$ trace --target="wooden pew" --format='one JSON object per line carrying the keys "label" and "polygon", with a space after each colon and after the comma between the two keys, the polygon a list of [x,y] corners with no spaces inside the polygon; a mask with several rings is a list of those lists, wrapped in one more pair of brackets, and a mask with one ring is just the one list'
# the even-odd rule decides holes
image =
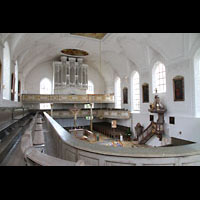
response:
{"label": "wooden pew", "polygon": [[42,131],[43,129],[42,124],[36,124],[35,129],[35,131]]}
{"label": "wooden pew", "polygon": [[45,143],[44,135],[43,131],[35,131],[34,134],[33,145],[38,145],[36,146],[40,145],[44,145]]}

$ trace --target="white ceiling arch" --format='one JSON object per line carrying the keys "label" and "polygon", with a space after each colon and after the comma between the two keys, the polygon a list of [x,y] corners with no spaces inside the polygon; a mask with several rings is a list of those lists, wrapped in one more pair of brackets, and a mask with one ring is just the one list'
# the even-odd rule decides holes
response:
{"label": "white ceiling arch", "polygon": [[111,84],[109,78],[107,71],[113,74],[117,74],[123,76],[129,72],[130,65],[126,64],[130,61],[135,64],[139,68],[148,68],[153,57],[158,54],[166,60],[172,60],[179,59],[188,55],[190,50],[196,42],[200,38],[200,34],[184,33],[109,33],[102,41],[102,68],[99,67],[100,55],[100,40],[84,37],[80,37],[72,35],[69,33],[0,33],[0,40],[2,44],[5,40],[9,40],[10,49],[11,49],[12,60],[18,60],[19,70],[25,77],[33,68],[42,63],[52,61],[58,57],[62,49],[71,48],[76,48],[88,51],[90,55],[87,57],[86,62],[100,73],[107,83]]}

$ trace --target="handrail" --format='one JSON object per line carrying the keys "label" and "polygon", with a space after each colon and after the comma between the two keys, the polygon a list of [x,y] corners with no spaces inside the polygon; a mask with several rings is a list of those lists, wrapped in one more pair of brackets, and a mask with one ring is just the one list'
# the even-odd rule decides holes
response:
{"label": "handrail", "polygon": [[139,135],[139,136],[143,134],[145,132],[151,127],[153,123],[151,122],[149,126],[140,134]]}
{"label": "handrail", "polygon": [[151,135],[149,134],[152,134],[152,128],[153,122],[151,122],[151,123],[138,137],[138,142],[140,143],[146,138]]}
{"label": "handrail", "polygon": [[24,155],[24,159],[25,159],[27,165],[32,165],[34,162],[34,165],[45,166],[85,166],[84,161],[80,160],[77,161],[79,162],[73,162],[65,160],[51,156],[47,155],[48,154],[43,153],[35,147],[33,146],[32,133],[35,129],[35,127],[37,123],[38,111],[30,123],[21,140],[21,149]]}
{"label": "handrail", "polygon": [[35,148],[33,147],[28,149],[27,149],[25,153],[25,160],[27,161],[28,165],[30,161],[36,164],[36,165],[43,166],[85,166],[84,161],[80,160],[78,162],[74,162],[65,160],[51,156],[50,156],[46,154],[42,153]]}
{"label": "handrail", "polygon": [[[64,150],[68,147],[71,153],[73,151],[72,155],[76,157],[76,158],[80,158],[84,160],[86,164],[91,163],[87,160],[90,159],[93,163],[93,159],[95,163],[94,165],[106,165],[110,162],[116,162],[112,159],[115,157],[120,162],[126,162],[126,157],[134,165],[136,162],[136,165],[155,164],[155,159],[157,159],[156,164],[163,164],[163,159],[167,163],[171,161],[169,159],[173,158],[173,162],[175,162],[175,165],[180,165],[183,163],[188,163],[184,159],[188,157],[194,158],[195,162],[199,162],[196,164],[200,164],[200,144],[190,144],[182,146],[172,147],[162,147],[158,148],[150,147],[145,148],[141,147],[133,148],[119,148],[108,146],[94,144],[79,140],[71,135],[60,125],[50,116],[44,111],[45,121],[51,130],[56,141],[60,145],[57,145],[58,150],[59,158],[69,158],[74,160],[75,158],[70,156],[68,151]],[[83,158],[85,154],[86,158]],[[89,157],[86,155],[89,154]]]}

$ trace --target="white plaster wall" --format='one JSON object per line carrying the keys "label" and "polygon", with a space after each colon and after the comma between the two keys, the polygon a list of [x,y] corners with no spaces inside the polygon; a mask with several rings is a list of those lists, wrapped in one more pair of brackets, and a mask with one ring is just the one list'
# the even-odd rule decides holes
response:
{"label": "white plaster wall", "polygon": [[[4,100],[2,94],[2,89],[0,89],[0,107],[20,107],[22,106],[21,102],[16,102],[9,100]],[[0,44],[0,59],[3,66],[3,45]],[[10,49],[11,63],[11,73],[14,72],[14,62],[12,62],[12,52]],[[3,67],[2,65],[2,69],[3,71]],[[0,80],[2,81],[2,79]],[[2,86],[2,82],[1,83]],[[9,41],[8,42],[9,44]],[[3,76],[3,73],[2,74]]]}
{"label": "white plaster wall", "polygon": [[105,94],[106,92],[106,85],[104,79],[103,79],[101,75],[100,77],[100,73],[96,71],[93,67],[89,66],[88,69],[88,80],[91,80],[93,82],[94,86],[94,93],[97,94]]}
{"label": "white plaster wall", "polygon": [[[164,138],[175,137],[196,142],[200,142],[200,136],[199,132],[200,126],[200,118],[195,118],[194,93],[194,81],[193,58],[187,58],[174,63],[167,62],[165,63],[167,80],[166,82],[167,86],[167,92],[163,94],[159,94],[161,101],[167,109],[167,113],[165,115],[165,133]],[[131,70],[138,70],[140,74],[141,108],[140,113],[132,113],[132,119],[127,121],[119,120],[117,124],[127,126],[129,123],[134,133],[134,128],[137,123],[142,123],[140,124],[146,128],[150,123],[149,115],[154,115],[154,121],[157,121],[157,115],[148,112],[149,107],[149,103],[142,103],[142,83],[149,83],[150,102],[154,102],[154,95],[156,95],[152,93],[152,72],[153,64],[148,68],[144,70],[136,68]],[[174,102],[173,91],[173,78],[179,75],[183,76],[185,80],[185,101],[181,102]],[[128,80],[121,78],[121,91],[126,86],[129,90],[129,104],[127,105],[122,104],[122,108],[131,110],[131,76],[129,72]],[[147,143],[153,146],[160,146],[162,142],[161,142],[156,138],[154,137]],[[175,125],[169,125],[169,117],[171,116],[175,117]],[[156,60],[156,58],[153,59]]]}
{"label": "white plaster wall", "polygon": [[23,93],[28,94],[40,94],[40,81],[44,78],[48,78],[52,83],[53,79],[53,70],[52,63],[48,62],[39,65],[32,70],[31,71],[25,78],[25,82],[24,89]]}
{"label": "white plaster wall", "polygon": [[[151,103],[154,98],[154,94],[152,94],[152,68],[154,63],[160,60],[165,64],[167,73],[167,93],[159,95],[163,104],[167,107],[167,112],[165,116],[165,130],[166,136],[170,137],[171,136],[196,141],[196,142],[200,141],[200,136],[199,132],[200,124],[200,118],[195,118],[195,106],[194,101],[195,97],[194,88],[194,74],[193,57],[196,51],[200,46],[199,33],[190,38],[190,42],[186,43],[184,37],[177,40],[176,36],[172,41],[170,38],[172,36],[164,34],[159,37],[159,34],[147,34],[147,43],[153,47],[146,54],[141,53],[140,55],[137,51],[145,51],[145,48],[135,48],[136,43],[134,42],[130,43],[128,39],[129,36],[125,37],[125,40],[121,40],[117,48],[117,40],[112,43],[108,43],[109,48],[117,49],[117,53],[112,53],[107,58],[104,54],[104,58],[108,63],[113,60],[112,64],[113,70],[108,68],[105,62],[103,62],[103,67],[104,79],[100,75],[91,65],[89,69],[88,79],[94,82],[95,88],[95,93],[114,93],[114,71],[121,79],[121,92],[124,87],[128,87],[129,101],[128,105],[122,105],[122,108],[131,110],[131,72],[135,70],[139,72],[140,76],[141,102],[141,113],[132,113],[132,117],[131,120],[119,120],[118,124],[127,126],[131,126],[133,131],[137,123],[140,122],[145,128],[150,124],[149,117],[150,113],[148,111],[149,103],[142,103],[142,83],[149,83],[150,101]],[[42,78],[46,77],[52,80],[52,64],[49,62],[38,65],[25,77],[21,76],[23,92],[26,93],[38,94],[40,81]],[[181,75],[185,77],[185,102],[173,102],[173,85],[172,80],[176,75]],[[8,107],[21,105],[19,103],[2,100],[2,96],[0,92],[0,106]],[[176,117],[176,125],[169,125],[169,116],[173,116]],[[14,60],[12,60],[11,74],[14,71]],[[2,62],[2,46],[0,46],[0,58]],[[123,57],[124,62],[122,62],[122,58],[118,59],[119,54],[124,56]],[[12,49],[10,49],[11,58],[13,54]],[[30,55],[26,56],[28,60]],[[129,65],[126,64],[126,58]],[[155,115],[155,122],[156,120],[157,115]],[[25,47],[28,43],[24,43]],[[140,34],[136,35],[139,37]],[[167,38],[171,40],[168,41]],[[33,54],[33,59],[35,59]]]}

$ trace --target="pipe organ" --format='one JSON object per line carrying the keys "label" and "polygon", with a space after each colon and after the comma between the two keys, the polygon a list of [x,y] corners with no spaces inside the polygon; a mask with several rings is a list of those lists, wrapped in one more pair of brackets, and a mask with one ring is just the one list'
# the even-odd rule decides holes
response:
{"label": "pipe organ", "polygon": [[83,62],[83,58],[78,58],[65,56],[61,56],[61,60],[62,61],[58,62],[57,61],[53,62],[53,71],[54,89],[54,93],[57,94],[64,94],[75,93],[84,94],[85,92],[88,88],[88,65],[84,64]]}

